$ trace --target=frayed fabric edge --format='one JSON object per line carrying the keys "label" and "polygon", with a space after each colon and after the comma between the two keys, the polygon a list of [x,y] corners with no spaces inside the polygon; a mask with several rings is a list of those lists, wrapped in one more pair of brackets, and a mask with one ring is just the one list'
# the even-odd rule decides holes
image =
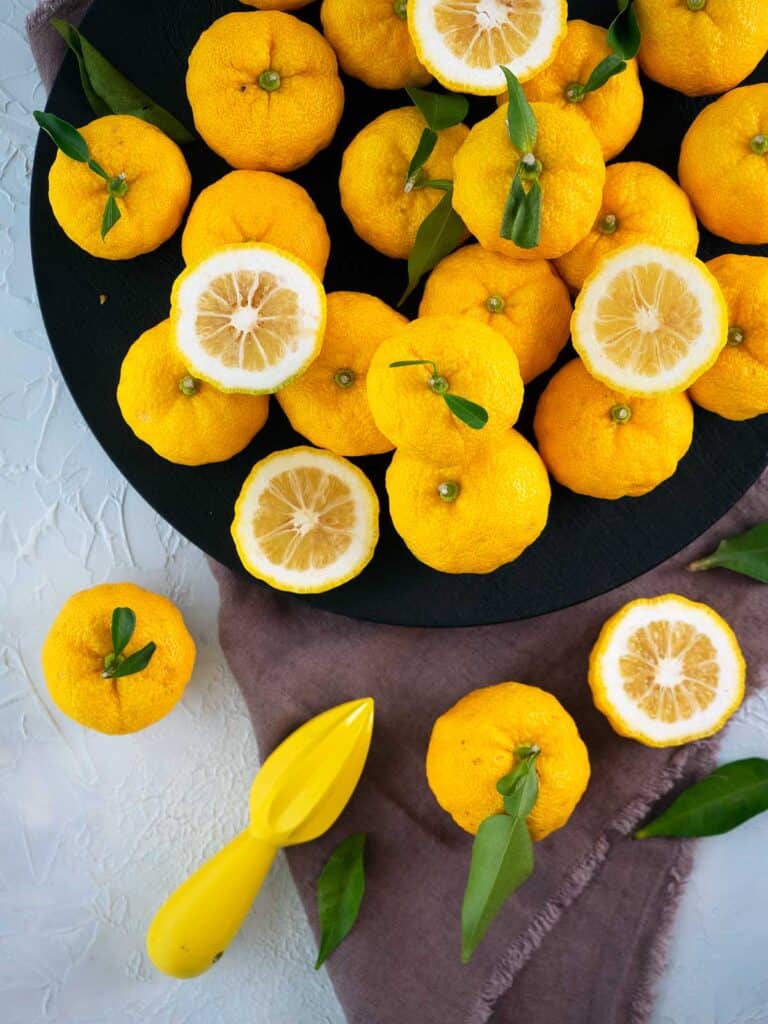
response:
{"label": "frayed fabric edge", "polygon": [[[669,766],[662,770],[653,787],[646,788],[609,822],[586,855],[576,864],[556,894],[533,919],[527,928],[502,957],[465,1019],[465,1024],[487,1024],[499,1000],[512,986],[517,975],[541,944],[567,908],[578,898],[592,880],[597,870],[606,859],[615,840],[623,838],[636,828],[657,801],[671,789],[689,768],[712,764],[717,745],[709,740],[693,750],[684,749],[673,755]],[[633,998],[633,1016],[630,1024],[647,1024],[653,1004],[653,989],[665,965],[675,912],[692,862],[692,852],[686,848],[672,867],[668,892],[672,905],[666,905],[657,937],[650,954],[649,964],[637,993]]]}

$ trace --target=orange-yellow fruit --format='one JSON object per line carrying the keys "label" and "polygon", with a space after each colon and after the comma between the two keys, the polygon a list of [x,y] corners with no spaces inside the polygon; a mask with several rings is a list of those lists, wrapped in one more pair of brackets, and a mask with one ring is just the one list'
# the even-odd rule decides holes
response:
{"label": "orange-yellow fruit", "polygon": [[408,30],[406,15],[406,0],[323,0],[321,16],[324,33],[334,49],[343,71],[376,89],[397,89],[409,86],[425,86],[431,81],[431,75],[420,63]]}
{"label": "orange-yellow fruit", "polygon": [[591,229],[600,206],[605,178],[605,169],[601,148],[593,131],[580,116],[570,110],[563,110],[549,103],[533,103],[531,107],[538,124],[538,136],[534,154],[542,166],[539,179],[543,196],[540,241],[534,248],[523,249],[500,235],[503,213],[514,174],[522,154],[510,142],[507,127],[507,103],[475,125],[454,159],[454,182],[453,205],[469,230],[485,248],[519,258],[555,258],[572,249]]}
{"label": "orange-yellow fruit", "polygon": [[244,5],[256,8],[263,11],[275,10],[280,11],[291,11],[306,7],[312,0],[240,0]]}
{"label": "orange-yellow fruit", "polygon": [[122,179],[124,194],[114,197],[122,216],[102,239],[102,222],[108,197],[107,181],[92,171],[86,164],[72,159],[59,150],[49,173],[49,198],[55,218],[67,236],[77,245],[91,255],[110,260],[129,259],[154,250],[173,235],[180,224],[190,196],[191,175],[180,147],[159,129],[140,118],[128,115],[109,115],[95,120],[79,129],[88,146],[91,156],[112,179]]}
{"label": "orange-yellow fruit", "polygon": [[713,367],[695,381],[689,393],[698,405],[731,420],[745,420],[768,412],[768,258],[726,253],[706,264],[719,283],[725,299],[729,321],[728,341]]}
{"label": "orange-yellow fruit", "polygon": [[586,789],[590,776],[589,755],[574,721],[554,695],[536,687],[517,682],[505,682],[470,692],[436,720],[429,743],[426,762],[427,780],[435,798],[461,828],[475,834],[484,818],[503,811],[503,801],[495,785],[515,767],[518,748],[536,745],[541,749],[534,762],[539,784],[538,797],[527,822],[532,838],[538,841],[565,825]]}
{"label": "orange-yellow fruit", "polygon": [[692,123],[682,142],[678,171],[680,183],[690,198],[701,222],[712,232],[731,241],[746,244],[768,244],[768,82],[735,89],[704,108]]}
{"label": "orange-yellow fruit", "polygon": [[[523,388],[517,358],[511,347],[499,333],[469,317],[447,315],[418,318],[383,342],[374,354],[367,377],[368,400],[377,428],[397,447],[442,465],[455,465],[468,459],[478,447],[494,443],[515,424],[522,404]],[[488,413],[488,421],[482,429],[473,429],[451,411],[443,396],[446,387],[450,393],[480,405]],[[392,362],[429,360],[428,364],[391,367]]]}
{"label": "orange-yellow fruit", "polygon": [[388,110],[365,126],[354,138],[344,152],[339,183],[342,206],[358,236],[378,251],[393,258],[407,258],[414,244],[418,228],[444,195],[439,189],[424,187],[423,182],[434,179],[453,179],[453,158],[469,132],[464,125],[453,126],[438,133],[438,142],[415,182],[407,182],[408,168],[427,122],[414,106]]}
{"label": "orange-yellow fruit", "polygon": [[371,360],[379,344],[406,325],[406,319],[378,298],[362,293],[342,291],[327,294],[327,323],[322,347],[317,358],[299,378],[278,392],[278,400],[295,430],[317,446],[345,456],[361,456],[381,453],[391,450],[392,444],[377,428],[369,407],[367,393],[367,375]]}
{"label": "orange-yellow fruit", "polygon": [[578,19],[568,21],[567,33],[552,62],[542,71],[524,85],[524,90],[530,102],[547,102],[573,111],[585,119],[597,136],[605,160],[609,160],[622,151],[635,134],[640,124],[643,108],[643,94],[639,79],[637,60],[627,60],[625,70],[609,79],[598,89],[585,94],[581,88],[585,85],[596,66],[612,52],[608,46],[606,28]]}
{"label": "orange-yellow fruit", "polygon": [[534,427],[540,453],[553,477],[572,491],[598,498],[613,499],[646,494],[674,474],[680,460],[689,449],[693,434],[693,413],[690,401],[683,392],[652,398],[635,398],[615,391],[591,377],[579,359],[574,359],[556,373],[540,397],[536,411]]}
{"label": "orange-yellow fruit", "polygon": [[247,242],[262,242],[270,244],[302,259],[322,279],[330,252],[330,242],[325,222],[306,190],[291,180],[269,172],[240,170],[231,172],[203,190],[192,205],[182,237],[182,254],[187,265],[197,263],[223,245]]}
{"label": "orange-yellow fruit", "polygon": [[133,432],[159,455],[172,462],[185,465],[200,465],[227,460],[242,450],[263,427],[268,415],[268,397],[259,395],[248,395],[222,392],[191,374],[180,357],[171,337],[169,320],[165,320],[142,334],[131,346],[123,361],[117,391],[117,401],[124,419]]}
{"label": "orange-yellow fruit", "polygon": [[557,270],[572,289],[577,291],[603,258],[619,248],[629,245],[646,242],[680,250],[692,256],[696,254],[699,238],[697,221],[687,194],[665,173],[651,164],[640,162],[626,162],[609,165],[606,169],[606,177],[601,207],[590,232],[570,251],[556,261]]}
{"label": "orange-yellow fruit", "polygon": [[516,431],[510,430],[477,449],[461,463],[451,464],[413,455],[401,448],[396,451],[387,473],[386,483],[393,525],[413,555],[423,563],[438,571],[448,573],[489,573],[513,561],[538,538],[546,526],[551,492],[546,469],[535,449]]}
{"label": "orange-yellow fruit", "polygon": [[[52,700],[66,715],[85,726],[107,734],[131,733],[147,727],[166,715],[180,699],[191,676],[195,659],[195,643],[186,628],[180,612],[167,598],[130,583],[100,584],[77,593],[67,600],[51,626],[42,649],[42,667]],[[156,648],[145,668],[133,674],[104,679],[105,660],[113,650],[111,627],[113,611],[117,608],[129,608],[136,614],[135,629],[122,654],[127,658],[152,642]]]}
{"label": "orange-yellow fruit", "polygon": [[768,49],[768,5],[761,0],[636,0],[635,9],[641,31],[642,41],[639,56],[641,67],[648,77],[689,96],[698,96],[725,92],[737,85],[753,71]]}
{"label": "orange-yellow fruit", "polygon": [[235,168],[289,171],[302,166],[331,142],[342,114],[344,94],[333,49],[317,30],[294,16],[276,11],[230,13],[216,20],[200,37],[190,53],[186,82],[187,94],[198,132],[210,148]]}
{"label": "orange-yellow fruit", "polygon": [[469,245],[459,249],[441,261],[428,278],[419,310],[419,316],[447,314],[469,316],[488,325],[505,337],[517,355],[524,384],[550,367],[568,340],[572,308],[567,289],[550,264],[543,260],[518,260],[483,249],[480,245]]}

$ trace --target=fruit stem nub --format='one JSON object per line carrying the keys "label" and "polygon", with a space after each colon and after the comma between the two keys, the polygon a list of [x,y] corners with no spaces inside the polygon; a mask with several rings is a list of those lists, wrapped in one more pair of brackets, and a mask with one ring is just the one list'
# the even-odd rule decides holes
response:
{"label": "fruit stem nub", "polygon": [[598,228],[602,234],[611,235],[615,232],[618,226],[618,219],[616,215],[612,213],[607,213],[598,222]]}
{"label": "fruit stem nub", "polygon": [[505,307],[505,300],[500,294],[493,294],[487,298],[485,305],[488,311],[492,313],[502,313]]}
{"label": "fruit stem nub", "polygon": [[572,82],[566,87],[564,95],[566,100],[571,103],[578,103],[583,101],[585,96],[585,86],[578,82]]}
{"label": "fruit stem nub", "polygon": [[394,0],[392,7],[395,14],[400,20],[406,20],[407,16],[407,0]]}
{"label": "fruit stem nub", "polygon": [[768,136],[758,132],[750,141],[750,149],[757,155],[765,155],[768,151]]}
{"label": "fruit stem nub", "polygon": [[687,0],[687,6],[689,10],[695,12],[703,10],[705,8],[707,0]]}
{"label": "fruit stem nub", "polygon": [[632,418],[632,411],[630,407],[623,403],[617,403],[610,408],[610,416],[613,422],[617,424],[625,424]]}
{"label": "fruit stem nub", "polygon": [[343,389],[348,389],[355,383],[356,375],[352,369],[348,368],[344,368],[336,371],[333,376],[333,380],[336,385]]}
{"label": "fruit stem nub", "polygon": [[744,341],[746,336],[744,331],[740,326],[729,326],[727,337],[727,345],[735,347],[741,345]]}
{"label": "fruit stem nub", "polygon": [[281,83],[281,77],[278,71],[271,69],[266,69],[260,73],[257,81],[259,86],[267,92],[272,92],[279,88]]}
{"label": "fruit stem nub", "polygon": [[194,377],[189,374],[185,374],[178,382],[178,387],[181,393],[187,397],[190,397],[198,391],[199,382]]}
{"label": "fruit stem nub", "polygon": [[437,488],[437,492],[442,501],[448,503],[452,503],[459,496],[461,488],[458,481],[448,480],[440,483]]}

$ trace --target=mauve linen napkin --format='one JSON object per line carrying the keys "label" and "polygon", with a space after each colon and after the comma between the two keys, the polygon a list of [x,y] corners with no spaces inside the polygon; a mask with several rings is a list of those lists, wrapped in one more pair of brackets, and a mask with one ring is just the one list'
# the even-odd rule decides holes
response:
{"label": "mauve linen napkin", "polygon": [[[220,566],[212,565],[221,590],[220,634],[222,645],[249,707],[260,748],[265,754],[302,720],[335,703],[368,694],[376,698],[376,725],[369,763],[358,791],[336,827],[319,841],[289,851],[289,862],[312,924],[317,929],[314,886],[319,870],[335,844],[353,831],[368,832],[367,889],[358,925],[329,961],[328,967],[349,1024],[478,1024],[534,1020],[539,1024],[644,1024],[650,1017],[654,983],[662,967],[668,931],[691,861],[691,843],[657,840],[634,842],[628,836],[658,800],[712,765],[715,740],[671,750],[653,750],[617,736],[594,708],[585,679],[588,653],[604,619],[631,598],[673,591],[713,604],[736,629],[748,661],[750,687],[766,683],[768,647],[764,625],[767,592],[754,582],[722,572],[691,575],[683,568],[693,556],[710,550],[720,538],[768,518],[768,473],[725,518],[685,552],[625,587],[574,608],[526,622],[482,628],[445,630],[390,627],[344,619],[270,591]],[[424,757],[433,719],[470,689],[510,679],[536,684],[554,692],[575,717],[591,754],[592,778],[587,793],[566,827],[536,846],[536,872],[508,902],[469,965],[459,965],[459,910],[472,841],[438,807],[425,784]],[[88,0],[44,0],[28,19],[30,42],[46,86],[51,87],[64,47],[47,23],[52,14],[79,22]]]}

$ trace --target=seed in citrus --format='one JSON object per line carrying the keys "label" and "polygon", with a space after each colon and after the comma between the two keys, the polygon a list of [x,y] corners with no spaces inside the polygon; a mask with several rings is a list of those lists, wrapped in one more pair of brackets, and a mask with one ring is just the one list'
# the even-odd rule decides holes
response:
{"label": "seed in citrus", "polygon": [[[180,224],[190,198],[191,174],[179,146],[154,125],[131,115],[109,115],[95,120],[79,129],[88,146],[91,157],[109,175],[109,183],[83,163],[72,159],[59,150],[49,173],[49,198],[54,216],[66,235],[77,245],[91,255],[110,260],[129,259],[154,250],[174,234]],[[101,232],[106,203],[111,193],[121,213],[120,218],[103,238]]]}
{"label": "seed in citrus", "polygon": [[567,289],[550,264],[544,260],[516,260],[505,255],[488,251],[479,245],[469,245],[459,249],[442,260],[428,278],[419,310],[420,316],[447,314],[469,316],[488,325],[505,337],[517,355],[524,384],[549,368],[568,340],[572,308]]}
{"label": "seed in citrus", "polygon": [[187,94],[197,130],[207,145],[233,167],[244,169],[290,171],[300,167],[331,142],[343,111],[344,94],[333,49],[320,33],[310,25],[289,14],[276,10],[230,13],[216,20],[200,37],[190,53],[186,82]]}
{"label": "seed in citrus", "polygon": [[436,146],[414,181],[408,179],[408,168],[427,123],[416,107],[404,107],[386,111],[363,128],[353,139],[344,152],[339,183],[342,207],[359,237],[383,254],[395,258],[407,258],[413,247],[419,226],[444,195],[443,191],[427,186],[430,179],[452,180],[453,159],[469,131],[463,124],[439,132]]}
{"label": "seed in citrus", "polygon": [[540,453],[553,477],[570,490],[597,498],[612,499],[646,494],[675,473],[679,462],[689,449],[693,434],[693,410],[685,392],[653,398],[631,397],[612,390],[589,374],[580,360],[574,359],[561,368],[548,383],[537,404],[534,427]]}
{"label": "seed in citrus", "polygon": [[307,191],[289,179],[266,171],[232,171],[203,190],[194,202],[189,213],[182,238],[182,253],[186,264],[195,264],[223,245],[247,242],[264,242],[299,257],[322,279],[330,251],[330,242],[325,222]]}
{"label": "seed in citrus", "polygon": [[378,298],[362,293],[341,291],[327,294],[327,322],[322,348],[319,355],[302,376],[278,392],[278,400],[295,430],[317,446],[345,456],[361,456],[381,453],[391,450],[392,444],[376,427],[368,402],[366,382],[371,360],[380,343],[407,325],[406,319]]}

